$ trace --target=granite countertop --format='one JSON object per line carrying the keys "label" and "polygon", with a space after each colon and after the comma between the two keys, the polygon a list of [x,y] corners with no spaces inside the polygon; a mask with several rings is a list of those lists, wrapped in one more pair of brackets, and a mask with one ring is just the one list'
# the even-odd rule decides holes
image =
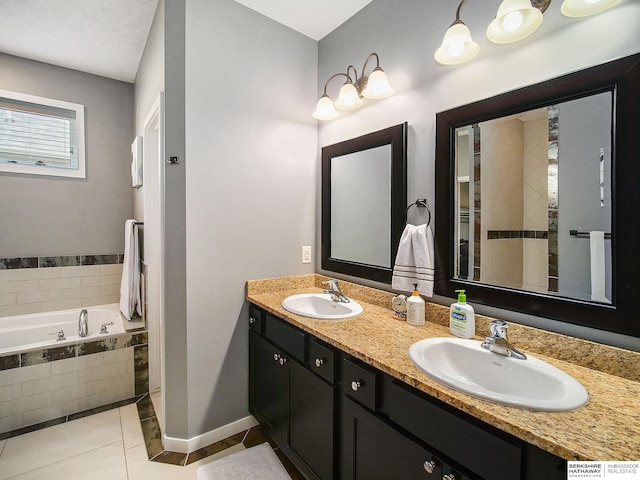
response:
{"label": "granite countertop", "polygon": [[[588,404],[578,410],[567,412],[536,412],[489,402],[457,391],[428,377],[413,364],[408,355],[409,346],[419,340],[434,337],[451,337],[445,322],[448,308],[427,304],[427,323],[420,327],[409,326],[406,321],[398,320],[387,306],[392,294],[340,281],[344,293],[363,305],[363,314],[344,320],[318,320],[293,314],[283,309],[281,302],[287,296],[300,293],[323,292],[318,286],[323,278],[319,274],[279,279],[252,281],[247,283],[247,300],[353,356],[406,383],[495,427],[567,460],[620,461],[640,460],[640,379],[637,372],[640,367],[640,354],[523,326],[518,335],[510,338],[519,349],[551,364],[571,375],[583,384],[590,396]],[[537,347],[535,336],[548,337],[557,349],[560,343],[570,347],[573,358],[567,358],[566,347],[556,355]],[[491,319],[477,315],[477,333],[484,335],[483,329]],[[524,343],[525,336],[534,338],[530,344]],[[510,333],[518,329],[510,322]],[[622,376],[617,371],[624,368]]]}

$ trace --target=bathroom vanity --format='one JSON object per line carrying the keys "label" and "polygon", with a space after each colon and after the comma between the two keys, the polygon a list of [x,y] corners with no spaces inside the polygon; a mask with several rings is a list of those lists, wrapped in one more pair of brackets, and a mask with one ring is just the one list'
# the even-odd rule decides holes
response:
{"label": "bathroom vanity", "polygon": [[247,296],[250,303],[250,411],[284,452],[308,478],[375,479],[397,478],[408,479],[566,479],[566,460],[634,460],[640,457],[640,415],[633,406],[640,394],[638,382],[549,358],[544,358],[578,379],[589,391],[591,402],[580,410],[562,413],[534,412],[487,402],[451,389],[427,377],[414,366],[407,354],[408,346],[420,339],[448,335],[448,329],[435,317],[423,327],[412,327],[394,317],[389,308],[382,308],[390,294],[341,282],[346,295],[356,299],[365,307],[362,314],[346,320],[316,320],[289,313],[281,307],[282,300],[291,294],[321,291],[316,285],[322,277],[312,275],[278,280],[249,282]]}

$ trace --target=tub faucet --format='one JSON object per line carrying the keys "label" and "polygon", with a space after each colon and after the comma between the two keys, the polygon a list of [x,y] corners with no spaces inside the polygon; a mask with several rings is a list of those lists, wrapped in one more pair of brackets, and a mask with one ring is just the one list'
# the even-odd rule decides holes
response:
{"label": "tub faucet", "polygon": [[522,360],[526,360],[526,355],[518,350],[508,341],[507,332],[508,324],[502,320],[494,320],[490,325],[491,335],[486,337],[484,342],[481,345],[481,347],[498,354]]}
{"label": "tub faucet", "polygon": [[82,309],[79,316],[78,333],[79,337],[86,337],[88,334],[88,313],[86,309]]}
{"label": "tub faucet", "polygon": [[344,303],[348,303],[351,301],[347,297],[343,295],[340,288],[337,280],[332,279],[327,281],[322,281],[323,285],[328,285],[330,288],[325,289],[323,293],[331,295],[331,299],[336,302]]}

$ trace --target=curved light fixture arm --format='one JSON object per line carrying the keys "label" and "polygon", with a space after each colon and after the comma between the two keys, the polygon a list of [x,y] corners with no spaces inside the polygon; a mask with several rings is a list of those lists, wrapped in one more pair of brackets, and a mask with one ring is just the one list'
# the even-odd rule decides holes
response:
{"label": "curved light fixture arm", "polygon": [[[354,85],[356,84],[359,78],[357,72],[357,70],[353,65],[349,65],[347,69],[347,76],[350,82],[351,81]],[[349,74],[350,70],[353,70],[353,79]]]}
{"label": "curved light fixture arm", "polygon": [[[379,58],[378,54],[374,52],[374,53],[369,54],[364,63],[361,73],[360,77],[358,78],[356,73],[356,79],[355,86],[360,97],[362,97],[362,91],[366,88],[368,80],[368,76],[365,76],[366,67],[371,58],[375,56],[376,62],[376,68],[380,68],[379,63]],[[354,72],[356,67],[351,67],[354,68]]]}
{"label": "curved light fixture arm", "polygon": [[351,78],[348,74],[344,73],[336,73],[331,76],[326,82],[324,87],[323,96],[328,96],[327,93],[327,87],[330,81],[335,78],[339,76],[343,76],[347,78],[347,80],[352,82]]}
{"label": "curved light fixture arm", "polygon": [[368,63],[371,58],[374,57],[376,58],[376,68],[379,68],[379,58],[378,54],[374,52],[374,53],[369,54],[369,55],[365,61],[363,67],[362,66],[361,78],[364,78],[364,74]]}
{"label": "curved light fixture arm", "polygon": [[457,23],[461,23],[460,16],[461,9],[464,4],[465,4],[467,0],[461,0],[461,1],[458,7],[457,8],[456,15],[456,19],[452,25]]}

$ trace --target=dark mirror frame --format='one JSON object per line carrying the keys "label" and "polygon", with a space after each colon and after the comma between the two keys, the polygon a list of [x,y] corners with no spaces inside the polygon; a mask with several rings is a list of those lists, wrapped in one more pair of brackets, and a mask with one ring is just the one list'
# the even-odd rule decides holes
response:
{"label": "dark mirror frame", "polygon": [[[465,289],[470,302],[519,312],[560,321],[638,337],[640,333],[640,317],[636,314],[640,293],[640,53],[617,60],[440,113],[436,114],[436,154],[435,167],[436,219],[436,244],[437,252],[435,293],[452,298],[456,289]],[[455,128],[607,91],[614,92],[612,147],[612,247],[613,293],[612,304],[608,305],[557,297],[547,294],[500,287],[454,278],[454,196],[455,192],[454,161],[454,132]]]}
{"label": "dark mirror frame", "polygon": [[[400,238],[405,227],[403,215],[406,202],[407,181],[406,176],[407,150],[407,122],[401,124],[322,148],[322,209],[321,268],[325,270],[390,284],[392,275],[392,269],[395,259]],[[331,257],[331,162],[337,157],[378,147],[391,144],[391,195],[390,228],[391,235],[390,268],[375,266]],[[370,215],[366,205],[360,205],[363,215]]]}

